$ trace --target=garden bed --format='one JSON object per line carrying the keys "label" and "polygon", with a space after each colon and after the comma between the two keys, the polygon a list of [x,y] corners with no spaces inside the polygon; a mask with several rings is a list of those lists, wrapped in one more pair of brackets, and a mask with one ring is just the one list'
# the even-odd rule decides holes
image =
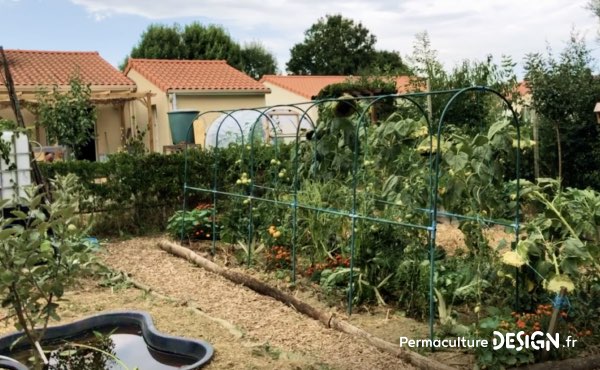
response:
{"label": "garden bed", "polygon": [[[100,258],[111,267],[124,272],[137,281],[146,285],[155,292],[173,298],[165,300],[117,282],[113,286],[101,287],[98,280],[82,280],[77,287],[66,294],[67,301],[62,303],[60,308],[61,322],[68,322],[105,310],[131,309],[148,311],[153,317],[159,330],[170,334],[204,339],[215,346],[215,356],[208,369],[244,368],[251,369],[355,369],[372,368],[403,369],[412,367],[392,355],[379,351],[361,339],[327,329],[319,323],[268,297],[263,296],[160,250],[157,246],[158,238],[138,238],[109,244]],[[396,344],[399,336],[415,338],[428,336],[426,324],[404,317],[402,313],[386,307],[358,306],[353,315],[348,318],[343,306],[330,305],[316,287],[304,281],[291,291],[289,281],[276,273],[266,273],[241,267],[235,257],[228,252],[225,244],[219,246],[216,262],[264,281],[324,311],[332,313],[382,339]],[[459,352],[423,353],[441,362],[459,368],[472,368],[473,362],[472,356]],[[208,256],[209,241],[190,245],[198,252]],[[2,325],[0,333],[12,332],[12,326]],[[226,330],[218,320],[227,323],[237,330]],[[202,310],[202,314],[195,313],[192,307]]]}
{"label": "garden bed", "polygon": [[[384,353],[367,344],[365,340],[327,329],[323,325],[268,297],[263,296],[209,272],[191,265],[185,260],[172,256],[156,247],[159,238],[142,238],[108,245],[105,262],[112,267],[128,273],[134,279],[152,288],[158,292],[199,308],[209,315],[221,318],[232,324],[244,333],[242,340],[249,338],[259,342],[267,342],[272,346],[286,353],[302,354],[313,363],[322,363],[331,368],[347,369],[358,368],[410,368],[411,366],[390,354]],[[357,307],[352,315],[348,316],[343,305],[331,305],[317,287],[302,279],[295,290],[290,289],[289,279],[276,272],[266,273],[239,266],[236,258],[226,250],[228,246],[220,244],[215,262],[256,278],[280,289],[324,312],[330,313],[378,337],[395,344],[401,335],[413,338],[427,338],[428,329],[427,324],[407,318],[400,312],[389,308],[365,305]],[[460,352],[438,352],[434,353],[424,353],[443,363],[460,368],[472,368],[473,357]],[[210,242],[201,242],[190,245],[200,254],[207,256]],[[215,344],[216,359],[219,355],[219,347]],[[311,368],[306,363],[300,368]],[[359,358],[352,358],[359,354]]]}
{"label": "garden bed", "polygon": [[[156,247],[157,239],[142,238],[108,245],[104,260],[109,266],[128,273],[134,279],[160,293],[176,299],[180,308],[186,310],[185,306],[193,306],[210,316],[223,319],[243,332],[243,337],[237,338],[220,326],[215,330],[205,331],[202,327],[205,320],[187,324],[193,327],[199,337],[213,344],[215,348],[215,356],[208,368],[232,368],[249,368],[356,369],[372,368],[403,369],[412,367],[394,356],[380,351],[370,346],[363,340],[325,328],[321,324],[270,298],[258,294],[244,287],[232,283],[221,277],[191,265],[186,261],[170,255]],[[157,317],[157,328],[169,332],[161,326],[162,322]],[[298,294],[311,295],[307,291]],[[213,321],[209,328],[215,328]],[[185,331],[176,334],[187,335]]]}
{"label": "garden bed", "polygon": [[[138,289],[119,284],[111,287],[101,287],[98,280],[84,280],[74,289],[67,293],[59,311],[62,324],[102,311],[128,309],[147,311],[151,314],[159,331],[174,335],[204,339],[215,347],[215,356],[206,369],[362,369],[367,368],[408,369],[413,368],[398,359],[368,346],[364,342],[322,327],[319,323],[304,316],[276,301],[229,282],[223,278],[194,267],[185,261],[167,254],[156,247],[156,239],[142,238],[108,245],[105,260],[110,266],[121,269],[156,290],[177,300],[173,301],[156,298]],[[190,310],[193,305],[211,317],[225,320],[240,329],[243,335],[240,339],[214,321]],[[0,334],[14,331],[12,325],[0,325]],[[1,309],[0,317],[5,317]]]}

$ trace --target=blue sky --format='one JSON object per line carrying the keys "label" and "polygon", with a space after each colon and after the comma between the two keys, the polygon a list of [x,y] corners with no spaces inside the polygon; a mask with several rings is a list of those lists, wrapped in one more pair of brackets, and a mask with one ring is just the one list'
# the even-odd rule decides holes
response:
{"label": "blue sky", "polygon": [[399,51],[404,57],[412,52],[415,34],[425,30],[429,32],[433,47],[447,68],[466,58],[483,60],[490,52],[498,62],[502,54],[511,55],[515,61],[521,62],[525,54],[532,52],[543,52],[548,44],[556,51],[560,51],[573,28],[585,36],[594,57],[600,60],[600,44],[597,39],[599,26],[598,21],[585,7],[587,0],[398,0],[377,0],[365,1],[343,0],[306,0],[302,2],[287,0],[171,0],[0,0],[0,44],[8,49],[65,50],[97,51],[114,66],[121,63],[150,23],[185,24],[196,21],[223,25],[239,43],[259,41],[275,54],[282,70],[289,57],[289,49],[303,39],[303,32],[324,15],[338,13],[361,22],[378,38],[377,48]]}

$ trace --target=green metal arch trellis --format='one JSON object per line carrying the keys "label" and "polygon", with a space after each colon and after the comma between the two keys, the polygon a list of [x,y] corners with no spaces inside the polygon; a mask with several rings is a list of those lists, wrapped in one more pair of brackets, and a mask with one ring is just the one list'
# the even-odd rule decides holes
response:
{"label": "green metal arch trellis", "polygon": [[[218,189],[218,169],[219,159],[216,155],[213,165],[212,189],[196,187],[188,185],[188,151],[186,146],[185,154],[183,210],[186,210],[188,191],[195,191],[213,194],[213,212],[217,212],[217,195],[229,197],[247,198],[252,201],[261,201],[288,207],[292,210],[292,281],[296,278],[298,223],[297,210],[302,209],[351,218],[350,251],[350,270],[348,304],[348,311],[352,313],[353,291],[353,278],[356,236],[356,222],[358,219],[424,230],[428,232],[429,262],[429,324],[430,338],[434,335],[433,328],[435,313],[434,275],[435,271],[434,249],[436,245],[437,223],[438,215],[452,216],[461,219],[482,221],[488,224],[495,224],[512,227],[515,232],[515,243],[518,239],[519,226],[520,128],[519,119],[509,100],[497,91],[483,86],[475,86],[461,89],[403,94],[396,94],[368,97],[342,98],[330,98],[316,101],[249,109],[260,114],[251,127],[249,137],[254,138],[256,125],[261,124],[263,118],[267,119],[275,134],[275,144],[279,143],[274,121],[267,114],[269,110],[276,108],[293,108],[302,113],[298,123],[294,145],[293,178],[291,191],[292,201],[269,199],[254,195],[255,183],[251,183],[246,195],[239,193]],[[500,98],[510,113],[517,137],[515,172],[516,186],[516,212],[514,222],[511,224],[478,216],[474,217],[438,211],[439,199],[438,195],[441,159],[441,138],[447,113],[460,96],[469,92],[487,93]],[[430,151],[429,164],[429,203],[427,209],[419,209],[429,214],[429,224],[422,225],[359,214],[357,210],[357,195],[359,162],[360,129],[366,130],[368,122],[366,118],[370,108],[383,99],[393,99],[404,100],[414,105],[425,120],[428,128]],[[352,206],[350,210],[321,208],[299,203],[298,198],[300,187],[299,167],[300,137],[300,123],[305,118],[315,130],[316,125],[309,116],[310,110],[331,102],[352,100],[368,102],[359,114],[354,137],[354,148],[352,168]],[[444,107],[436,128],[429,120],[427,112],[415,98],[452,94]],[[240,123],[232,114],[238,110],[216,110],[199,113],[197,120],[208,114],[218,113],[232,119],[240,131],[242,159],[246,157],[246,145],[249,145],[250,175],[253,179],[254,163],[254,140],[245,141],[244,133]],[[248,263],[251,259],[253,226],[252,205],[248,209],[249,222],[248,227]],[[216,236],[215,223],[213,223],[212,242],[212,253],[215,254]],[[516,304],[518,305],[519,285],[519,276],[517,272],[517,281],[515,295]],[[225,119],[218,126],[215,150],[219,149],[218,136]],[[436,151],[432,149],[436,138]]]}

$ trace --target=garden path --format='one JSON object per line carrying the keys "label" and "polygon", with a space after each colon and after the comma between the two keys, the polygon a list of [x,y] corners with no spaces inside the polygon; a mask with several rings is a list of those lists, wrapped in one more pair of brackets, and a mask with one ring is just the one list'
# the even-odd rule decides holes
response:
{"label": "garden path", "polygon": [[[149,286],[156,292],[176,299],[180,305],[194,306],[210,316],[228,321],[245,334],[240,338],[210,321],[198,316],[196,321],[189,324],[195,328],[179,327],[179,335],[198,335],[214,345],[216,353],[213,362],[206,369],[236,368],[243,369],[407,369],[414,368],[391,355],[382,352],[368,345],[364,340],[331,330],[275,300],[258,294],[251,290],[197,267],[182,259],[173,256],[159,249],[156,244],[157,238],[139,238],[109,244],[102,258],[109,266],[127,273],[136,281]],[[158,329],[171,332],[168,321],[163,318],[157,321]],[[172,317],[173,321],[180,322],[180,317]]]}

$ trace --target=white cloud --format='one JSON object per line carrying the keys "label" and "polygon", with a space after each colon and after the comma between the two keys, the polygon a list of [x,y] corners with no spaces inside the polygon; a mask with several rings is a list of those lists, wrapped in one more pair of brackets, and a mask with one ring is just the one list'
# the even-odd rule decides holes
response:
{"label": "white cloud", "polygon": [[484,1],[468,0],[406,0],[402,1],[380,0],[369,1],[345,0],[332,0],[328,1],[308,0],[301,2],[286,0],[248,0],[244,1],[222,0],[167,0],[70,0],[76,4],[82,6],[97,19],[122,15],[134,15],[157,21],[181,18],[190,19],[196,18],[221,25],[229,29],[233,37],[242,42],[259,40],[275,53],[282,68],[289,57],[289,49],[303,38],[303,32],[324,15],[340,13],[344,16],[361,22],[377,36],[379,48],[396,50],[405,55],[411,53],[415,34],[425,30],[429,32],[433,47],[438,50],[440,59],[447,65],[451,65],[463,59],[484,59],[488,53],[498,58],[503,54],[510,55],[519,62],[526,53],[545,50],[546,43],[559,50],[573,28],[584,34],[590,44],[594,44],[599,22],[586,7],[587,0],[554,0],[534,1],[512,0],[488,0]]}

